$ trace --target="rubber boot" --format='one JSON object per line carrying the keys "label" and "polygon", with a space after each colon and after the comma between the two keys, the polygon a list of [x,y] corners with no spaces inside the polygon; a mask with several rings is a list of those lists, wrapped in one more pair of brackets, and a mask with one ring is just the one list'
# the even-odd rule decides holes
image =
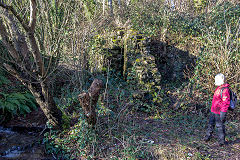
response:
{"label": "rubber boot", "polygon": [[204,137],[204,141],[207,142],[211,139],[212,135],[215,125],[215,114],[214,113],[210,113],[209,121],[207,131],[206,132],[206,136]]}
{"label": "rubber boot", "polygon": [[219,146],[222,146],[226,144],[225,139],[225,128],[223,124],[221,123],[217,123],[216,125],[218,137],[218,140]]}
{"label": "rubber boot", "polygon": [[218,133],[219,141],[219,146],[222,146],[226,144],[225,139],[225,124],[224,126],[226,116],[226,112],[220,112],[220,114],[219,118],[217,117],[215,117],[216,121],[216,125]]}
{"label": "rubber boot", "polygon": [[207,142],[211,139],[214,127],[214,125],[209,124],[206,132],[206,136],[204,137],[204,141]]}

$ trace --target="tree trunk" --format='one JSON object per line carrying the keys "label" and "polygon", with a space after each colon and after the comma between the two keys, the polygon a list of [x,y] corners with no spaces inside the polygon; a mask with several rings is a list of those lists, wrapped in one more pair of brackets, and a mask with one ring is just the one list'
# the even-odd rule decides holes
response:
{"label": "tree trunk", "polygon": [[35,98],[37,102],[47,118],[49,122],[55,130],[56,129],[61,129],[62,127],[62,112],[58,109],[56,104],[55,103],[53,99],[53,97],[48,90],[48,86],[42,83],[41,86],[37,86],[37,88],[41,88],[39,89],[41,90],[34,88],[32,84],[28,85],[28,88],[31,92]]}
{"label": "tree trunk", "polygon": [[112,18],[114,14],[113,13],[113,9],[112,0],[108,0],[108,4],[110,11],[110,15]]}

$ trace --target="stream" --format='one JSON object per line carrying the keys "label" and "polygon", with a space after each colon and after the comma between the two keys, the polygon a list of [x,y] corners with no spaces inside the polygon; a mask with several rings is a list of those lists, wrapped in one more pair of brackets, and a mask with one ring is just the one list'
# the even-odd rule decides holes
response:
{"label": "stream", "polygon": [[44,129],[35,127],[29,128],[16,126],[16,127],[7,128],[0,126],[0,158],[1,160],[10,159],[15,159],[20,160],[18,159],[31,160],[53,160],[54,158],[45,154],[45,152],[44,145],[40,143],[44,135],[39,131],[44,131],[42,130]]}

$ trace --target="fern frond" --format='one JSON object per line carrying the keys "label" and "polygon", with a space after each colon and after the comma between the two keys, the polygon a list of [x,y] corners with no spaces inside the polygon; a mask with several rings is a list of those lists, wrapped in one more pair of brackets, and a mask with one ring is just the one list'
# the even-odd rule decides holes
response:
{"label": "fern frond", "polygon": [[4,75],[0,75],[0,85],[2,85],[10,83],[10,79],[9,81]]}
{"label": "fern frond", "polygon": [[31,111],[31,109],[26,105],[21,105],[20,109],[26,112],[26,113],[30,113]]}

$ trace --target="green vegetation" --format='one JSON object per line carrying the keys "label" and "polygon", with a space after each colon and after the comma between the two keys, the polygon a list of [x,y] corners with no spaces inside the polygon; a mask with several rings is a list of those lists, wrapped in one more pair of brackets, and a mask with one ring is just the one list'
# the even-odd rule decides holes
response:
{"label": "green vegetation", "polygon": [[24,88],[20,83],[15,80],[13,82],[8,79],[9,75],[5,71],[1,70],[0,73],[0,111],[1,115],[0,117],[1,121],[0,122],[5,122],[16,116],[23,115],[25,115],[33,110],[37,109],[37,105],[35,100],[31,93]]}
{"label": "green vegetation", "polygon": [[[114,17],[109,16],[110,9],[99,2],[90,0],[85,0],[80,3],[65,0],[58,3],[53,0],[49,0],[43,4],[39,2],[38,6],[42,6],[37,23],[36,36],[45,60],[45,64],[49,70],[50,88],[57,106],[63,112],[63,129],[59,131],[53,130],[49,124],[50,131],[45,133],[43,141],[46,147],[46,151],[59,159],[163,159],[235,159],[234,155],[239,157],[239,146],[240,130],[239,117],[240,110],[239,103],[236,111],[228,113],[228,121],[226,125],[228,146],[224,147],[216,147],[216,138],[207,143],[202,141],[207,123],[209,111],[214,90],[214,76],[218,73],[224,73],[233,91],[240,95],[240,85],[239,81],[240,59],[239,47],[240,41],[239,33],[240,23],[240,8],[239,4],[228,2],[212,4],[205,0],[184,1],[185,7],[175,5],[175,10],[162,1],[155,0],[148,2],[137,0],[131,0],[128,5],[124,3],[119,7],[114,7]],[[20,114],[26,114],[37,107],[34,98],[20,83],[14,80],[18,84],[12,84],[11,77],[4,72],[0,72],[0,106],[1,118],[5,119],[7,115],[16,116]],[[92,128],[87,124],[83,111],[77,99],[79,94],[88,89],[94,78],[103,79],[104,85],[96,107],[98,117],[96,126]],[[13,6],[20,5],[14,1]],[[3,47],[1,54],[6,52]],[[20,4],[26,7],[27,3]],[[115,6],[119,5],[114,1]]]}
{"label": "green vegetation", "polygon": [[30,93],[12,93],[10,94],[0,93],[1,97],[2,97],[0,102],[1,106],[1,110],[3,111],[3,114],[5,114],[8,112],[12,114],[12,115],[16,115],[19,111],[20,114],[25,114],[31,112],[31,109],[35,109],[37,108],[35,103],[35,99],[33,97]]}

